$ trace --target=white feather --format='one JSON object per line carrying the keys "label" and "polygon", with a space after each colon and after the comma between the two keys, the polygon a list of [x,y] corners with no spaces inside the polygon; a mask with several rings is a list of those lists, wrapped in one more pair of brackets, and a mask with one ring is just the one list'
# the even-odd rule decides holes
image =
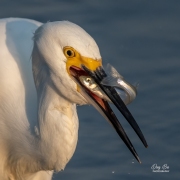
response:
{"label": "white feather", "polygon": [[[39,22],[27,19],[13,18],[0,20],[0,89],[0,179],[5,180],[11,179],[36,180],[50,180],[52,175],[52,170],[58,171],[64,168],[72,156],[76,147],[78,136],[78,119],[76,111],[76,104],[86,104],[85,99],[77,92],[75,83],[71,80],[66,71],[66,59],[62,51],[63,46],[72,46],[84,56],[96,59],[101,59],[98,47],[95,42],[83,29],[76,25],[67,21],[55,22],[50,22],[43,25]],[[33,79],[34,72],[35,83]],[[31,52],[32,54],[32,63],[31,60]],[[35,85],[37,89],[36,93]]]}

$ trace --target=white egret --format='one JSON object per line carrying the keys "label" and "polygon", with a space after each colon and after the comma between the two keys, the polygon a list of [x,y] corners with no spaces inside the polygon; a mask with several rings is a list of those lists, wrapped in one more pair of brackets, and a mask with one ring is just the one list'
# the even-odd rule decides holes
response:
{"label": "white egret", "polygon": [[[106,75],[102,68],[102,62],[100,53],[98,47],[92,37],[86,33],[83,29],[76,25],[67,21],[49,22],[45,24],[32,20],[16,18],[0,19],[0,104],[0,180],[50,180],[53,172],[63,170],[75,151],[78,137],[78,119],[76,109],[76,104],[84,104],[91,103],[111,123],[119,135],[139,162],[140,161],[136,152],[116,117],[109,106],[105,96],[109,98],[117,107],[129,122],[143,142],[147,146],[146,142],[137,124],[113,87],[100,84],[100,82]],[[101,90],[102,98],[86,87],[81,80],[83,75],[89,83],[88,78],[92,78]]]}

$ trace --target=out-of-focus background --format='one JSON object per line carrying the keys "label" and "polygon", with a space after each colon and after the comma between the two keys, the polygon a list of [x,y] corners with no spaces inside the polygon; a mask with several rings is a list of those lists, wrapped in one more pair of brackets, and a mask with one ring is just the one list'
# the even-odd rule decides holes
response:
{"label": "out-of-focus background", "polygon": [[[94,108],[89,106],[78,107],[78,111],[80,123],[78,146],[73,157],[66,167],[65,171],[54,175],[54,180],[62,179],[65,180],[75,179],[98,180],[117,180],[121,179],[126,180],[134,179],[132,180],[147,179],[145,180],[160,179],[166,180],[173,179],[179,179],[180,175],[180,102],[180,1],[176,0],[153,0],[149,1],[137,0],[121,0],[117,1],[103,0],[104,1],[96,0],[37,0],[0,0],[0,18],[11,17],[19,17],[28,18],[43,22],[51,21],[68,20],[73,22],[79,25],[87,31],[96,41],[100,49],[104,64],[110,63],[131,83],[139,82],[138,96],[134,102],[128,106],[141,128],[147,140],[149,146],[146,150],[129,125],[117,110],[116,112],[120,120],[136,149],[143,164],[138,164],[129,151],[125,146],[114,130]],[[169,172],[154,173],[151,168],[154,163],[162,167],[165,163],[169,168]]]}

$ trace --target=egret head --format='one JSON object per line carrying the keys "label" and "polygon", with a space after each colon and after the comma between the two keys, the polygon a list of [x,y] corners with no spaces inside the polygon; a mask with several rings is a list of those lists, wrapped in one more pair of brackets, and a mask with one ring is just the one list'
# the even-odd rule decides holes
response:
{"label": "egret head", "polygon": [[37,29],[34,35],[34,46],[32,55],[34,76],[37,89],[41,88],[42,80],[43,79],[47,81],[47,78],[50,77],[53,83],[60,95],[68,99],[70,102],[75,103],[82,105],[87,103],[87,100],[78,92],[78,88],[76,83],[72,79],[70,74],[69,69],[72,65],[76,66],[80,68],[81,64],[85,64],[89,67],[94,68],[94,69],[101,65],[102,62],[98,46],[92,37],[87,33],[82,28],[75,24],[67,21],[60,21],[58,22],[50,22],[43,25]]}
{"label": "egret head", "polygon": [[[106,74],[103,69],[101,56],[97,45],[93,38],[80,27],[70,22],[64,21],[58,22],[50,22],[43,25],[36,30],[34,37],[34,46],[32,56],[34,77],[37,90],[40,93],[45,83],[54,87],[59,95],[65,98],[72,103],[81,104],[85,104],[90,103],[110,122],[129,149],[139,162],[140,161],[134,148],[122,127],[109,105],[108,100],[114,103],[128,121],[141,139],[145,146],[147,146],[146,142],[142,133],[133,117],[113,87],[109,87],[105,86],[100,83],[103,78]],[[95,85],[96,91],[90,88],[91,85]],[[89,82],[89,88],[85,85]]]}

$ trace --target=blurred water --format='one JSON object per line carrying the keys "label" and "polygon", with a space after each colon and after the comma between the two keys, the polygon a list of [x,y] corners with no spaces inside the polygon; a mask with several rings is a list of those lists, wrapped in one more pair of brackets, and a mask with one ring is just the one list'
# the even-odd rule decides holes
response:
{"label": "blurred water", "polygon": [[[144,148],[133,131],[117,111],[118,116],[134,145],[142,161],[142,164],[138,164],[109,124],[90,106],[82,107],[78,107],[80,123],[79,140],[76,152],[64,172],[55,175],[53,180],[64,179],[84,179],[88,180],[109,179],[115,180],[122,179],[127,180],[134,179],[179,179],[180,173],[180,166],[178,161],[180,158],[180,147],[179,143],[180,137],[179,129],[180,125],[179,121],[180,113],[179,109],[180,99],[180,85],[179,81],[180,75],[180,1],[176,0],[153,0],[149,1],[135,0],[104,1],[96,0],[76,0],[57,1],[40,0],[37,2],[34,0],[28,1],[18,0],[20,1],[0,0],[0,18],[7,17],[23,17],[38,20],[42,22],[60,20],[69,20],[81,26],[90,34],[94,37],[100,49],[104,63],[111,63],[128,81],[140,83],[138,97],[132,104],[128,106],[144,133],[149,145],[148,149]],[[156,163],[159,165],[168,164],[170,171],[169,173],[152,173],[151,166]]]}

